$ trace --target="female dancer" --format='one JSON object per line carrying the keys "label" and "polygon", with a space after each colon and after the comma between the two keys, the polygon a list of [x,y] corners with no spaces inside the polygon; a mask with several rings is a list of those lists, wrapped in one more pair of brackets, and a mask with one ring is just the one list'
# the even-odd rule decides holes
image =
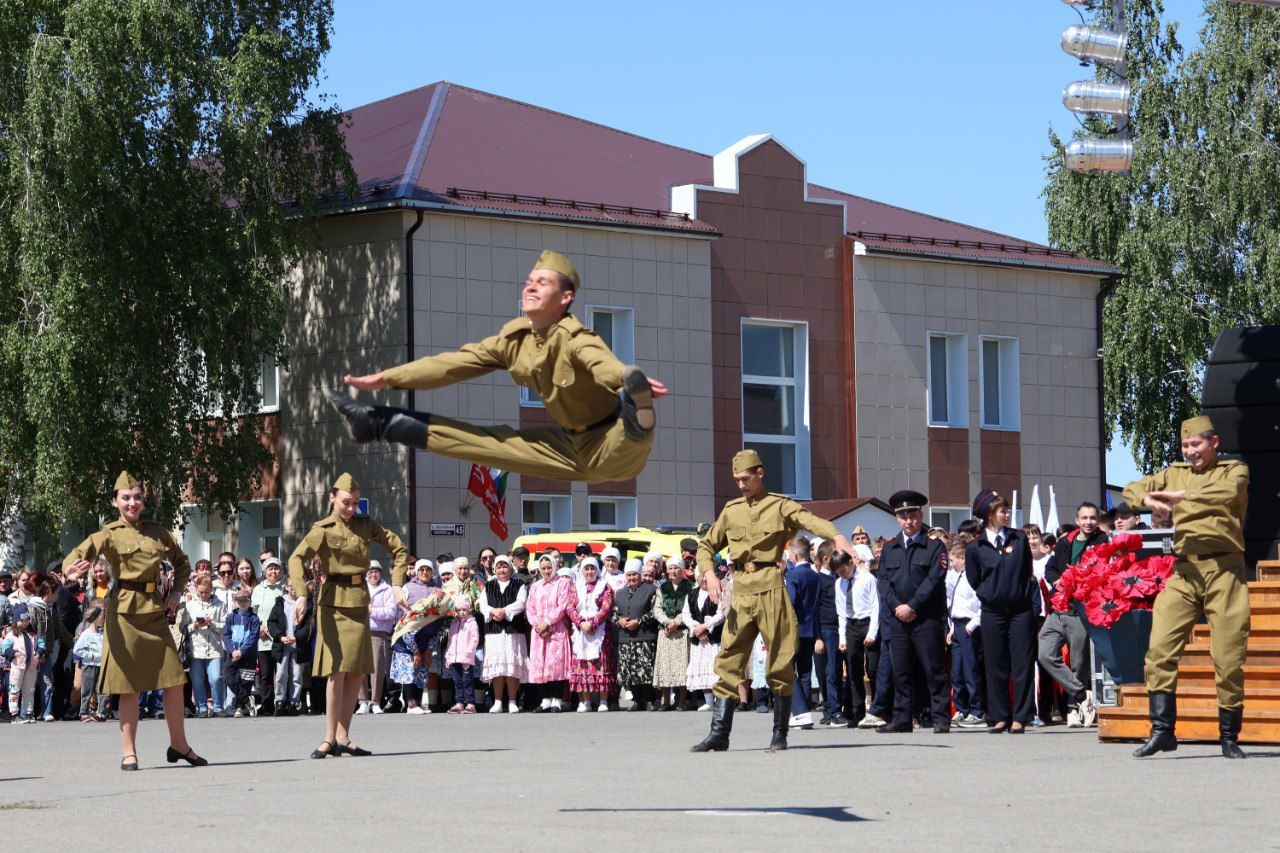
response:
{"label": "female dancer", "polygon": [[[403,586],[410,554],[403,542],[368,516],[356,516],[360,495],[359,485],[351,474],[342,474],[330,488],[331,514],[315,524],[287,561],[293,589],[301,591],[308,589],[304,566],[317,557],[325,580],[315,596],[317,637],[313,661],[313,677],[328,677],[326,711],[326,737],[310,756],[317,759],[333,755],[367,756],[372,753],[350,743],[350,726],[363,676],[373,674],[373,650],[369,622],[369,592],[364,579],[370,560],[369,542],[376,542],[393,555],[392,579],[397,602],[404,602]],[[300,623],[306,611],[308,596],[300,592],[295,605],[295,621]]]}
{"label": "female dancer", "polygon": [[[193,752],[185,737],[183,687],[186,679],[167,621],[175,615],[190,574],[190,564],[171,532],[154,522],[141,520],[144,498],[142,485],[127,472],[122,472],[115,483],[113,503],[121,516],[87,538],[63,560],[63,569],[68,578],[84,578],[101,554],[115,567],[115,576],[107,597],[102,659],[99,672],[98,693],[117,694],[122,751],[121,771],[137,771],[136,737],[139,713],[138,696],[143,691],[162,690],[164,711],[171,741],[165,757],[170,764],[183,760],[195,767],[209,763]],[[175,570],[166,590],[163,566],[166,557]]]}

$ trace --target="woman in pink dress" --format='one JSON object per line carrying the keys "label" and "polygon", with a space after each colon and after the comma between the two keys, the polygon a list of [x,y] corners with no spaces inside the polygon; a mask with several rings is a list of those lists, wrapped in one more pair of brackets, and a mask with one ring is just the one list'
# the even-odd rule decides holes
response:
{"label": "woman in pink dress", "polygon": [[531,584],[527,595],[525,613],[531,627],[528,672],[528,683],[541,686],[542,700],[535,713],[558,712],[562,710],[561,703],[570,666],[570,626],[567,609],[572,583],[568,578],[557,576],[555,564],[551,557],[543,555],[538,563],[539,578]]}
{"label": "woman in pink dress", "polygon": [[572,662],[569,678],[570,688],[579,694],[579,712],[590,711],[592,701],[596,702],[596,711],[609,711],[607,697],[616,685],[614,666],[615,655],[613,638],[609,629],[609,618],[613,604],[613,592],[608,582],[598,578],[599,567],[594,557],[587,557],[579,565],[579,578],[570,590],[567,611],[573,627],[571,644]]}

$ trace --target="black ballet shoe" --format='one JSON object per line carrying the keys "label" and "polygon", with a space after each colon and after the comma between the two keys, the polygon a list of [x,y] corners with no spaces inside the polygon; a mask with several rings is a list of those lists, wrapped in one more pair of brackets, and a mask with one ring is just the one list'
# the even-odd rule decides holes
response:
{"label": "black ballet shoe", "polygon": [[[120,769],[123,771],[138,771],[139,767],[136,755],[125,755],[121,762]],[[126,761],[130,758],[134,758],[132,762]]]}
{"label": "black ballet shoe", "polygon": [[334,742],[333,748],[336,753],[357,757],[365,757],[370,756],[374,753],[370,751],[353,745],[349,742],[345,743],[338,743]]}
{"label": "black ballet shoe", "polygon": [[206,759],[195,754],[189,747],[186,753],[180,753],[171,746],[167,748],[166,759],[168,763],[172,764],[177,763],[179,760],[186,761],[190,766],[197,767],[207,766],[208,762]]}
{"label": "black ballet shoe", "polygon": [[327,748],[323,749],[318,748],[312,751],[309,758],[316,759],[322,759],[328,757],[339,757],[343,754],[338,749],[334,743],[326,740],[320,743]]}

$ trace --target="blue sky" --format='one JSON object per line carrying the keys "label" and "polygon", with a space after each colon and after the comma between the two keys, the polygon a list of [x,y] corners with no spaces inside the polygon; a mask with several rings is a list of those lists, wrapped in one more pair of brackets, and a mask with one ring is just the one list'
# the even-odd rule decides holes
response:
{"label": "blue sky", "polygon": [[[1059,32],[1079,19],[1061,0],[915,0],[776,3],[753,0],[652,1],[642,5],[598,2],[462,3],[337,0],[334,41],[321,86],[345,109],[443,79],[568,113],[684,147],[713,154],[749,134],[771,132],[808,161],[810,180],[883,201],[1042,243],[1046,238],[1041,192],[1049,127],[1068,135],[1076,120],[1060,104],[1063,85],[1092,75],[1058,48]],[[1164,0],[1168,18],[1182,22],[1182,43],[1193,43],[1203,7],[1201,0]],[[1124,483],[1136,473],[1130,455],[1122,449],[1109,456],[1109,480]]]}

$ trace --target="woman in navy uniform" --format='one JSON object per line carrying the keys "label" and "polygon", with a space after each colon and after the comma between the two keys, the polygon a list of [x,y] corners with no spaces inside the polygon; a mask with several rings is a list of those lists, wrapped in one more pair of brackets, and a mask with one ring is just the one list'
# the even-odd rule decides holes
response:
{"label": "woman in navy uniform", "polygon": [[[1026,533],[1008,526],[1010,514],[1009,503],[993,490],[984,489],[974,498],[973,516],[984,523],[983,531],[968,546],[966,553],[966,576],[981,604],[981,633],[986,662],[988,714],[992,733],[1022,733],[1035,715],[1035,703],[1033,670],[1036,659],[1036,631],[1033,598],[1036,586],[1032,565],[1033,559]],[[1008,688],[1010,677],[1014,687],[1014,701],[1011,708]]]}
{"label": "woman in navy uniform", "polygon": [[899,490],[888,499],[902,531],[886,543],[882,549],[878,574],[883,607],[887,609],[895,698],[892,720],[876,729],[881,733],[905,733],[913,730],[912,713],[915,702],[913,671],[918,664],[923,670],[928,689],[935,734],[950,732],[950,687],[945,666],[946,600],[945,580],[946,550],[941,540],[929,539],[922,528],[922,508],[929,502],[926,496],[914,490]]}

